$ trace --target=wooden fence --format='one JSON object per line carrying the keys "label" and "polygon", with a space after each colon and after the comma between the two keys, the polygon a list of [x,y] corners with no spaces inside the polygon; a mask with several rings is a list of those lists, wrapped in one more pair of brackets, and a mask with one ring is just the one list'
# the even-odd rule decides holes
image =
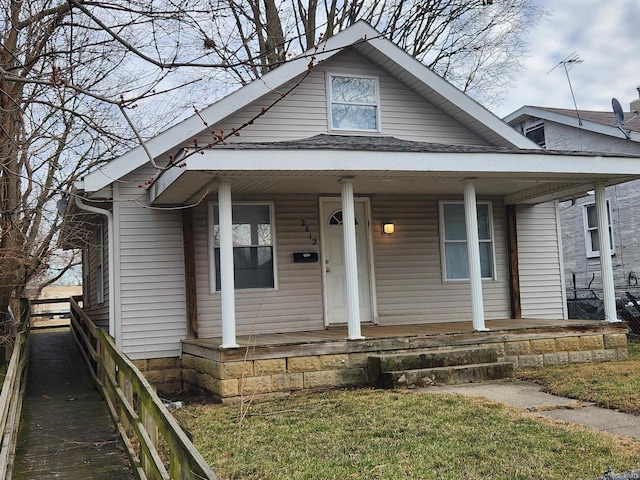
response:
{"label": "wooden fence", "polygon": [[109,406],[110,412],[135,473],[139,479],[162,480],[218,480],[216,476],[189,440],[176,421],[164,405],[146,379],[130,360],[118,349],[113,340],[105,331],[97,327],[79,306],[75,298],[71,298],[71,328],[75,340],[88,365],[94,381],[101,391]]}
{"label": "wooden fence", "polygon": [[21,302],[20,322],[16,327],[13,348],[0,395],[0,478],[10,480],[12,476],[12,471],[19,426],[21,410],[26,386],[26,379],[29,351],[30,317],[30,306],[28,300],[24,299]]}

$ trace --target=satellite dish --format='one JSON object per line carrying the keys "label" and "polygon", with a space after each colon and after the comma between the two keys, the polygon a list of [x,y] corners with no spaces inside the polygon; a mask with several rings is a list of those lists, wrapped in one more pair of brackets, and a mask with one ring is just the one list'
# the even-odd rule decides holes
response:
{"label": "satellite dish", "polygon": [[620,103],[616,98],[612,98],[612,107],[615,115],[616,121],[619,124],[624,124],[624,113]]}
{"label": "satellite dish", "polygon": [[631,130],[626,130],[622,128],[625,124],[634,119],[639,115],[637,115],[630,119],[626,123],[624,120],[624,113],[620,103],[616,98],[612,98],[612,106],[616,121],[618,129],[624,134],[626,139],[631,139]]}

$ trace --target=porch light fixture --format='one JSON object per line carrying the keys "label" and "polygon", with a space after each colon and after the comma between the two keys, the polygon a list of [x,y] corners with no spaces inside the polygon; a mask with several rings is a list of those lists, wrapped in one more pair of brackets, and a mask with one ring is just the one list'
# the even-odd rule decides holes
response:
{"label": "porch light fixture", "polygon": [[382,224],[382,234],[386,235],[390,235],[394,233],[395,231],[395,225],[392,223],[388,222]]}

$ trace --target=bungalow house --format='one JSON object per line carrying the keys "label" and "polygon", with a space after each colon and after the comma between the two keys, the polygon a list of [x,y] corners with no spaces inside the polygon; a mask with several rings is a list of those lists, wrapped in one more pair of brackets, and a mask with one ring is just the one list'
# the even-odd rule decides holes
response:
{"label": "bungalow house", "polygon": [[[506,117],[505,121],[543,147],[555,150],[585,151],[640,155],[640,118],[636,115],[640,107],[640,98],[630,102],[630,111],[624,114],[624,124],[619,128],[613,111],[590,111],[528,106],[524,106]],[[568,299],[587,299],[602,295],[602,284],[600,272],[600,251],[597,227],[595,223],[595,201],[593,192],[583,196],[576,196],[560,203],[563,257]],[[626,290],[639,295],[638,280],[640,273],[640,247],[637,227],[640,217],[637,207],[640,200],[640,181],[632,181],[607,187],[605,191],[607,205],[611,246],[610,255],[612,261],[615,289],[617,298],[624,298]],[[577,308],[575,315],[579,315],[581,309]],[[584,314],[594,313],[587,310]]]}
{"label": "bungalow house", "polygon": [[[617,322],[612,290],[607,299],[608,322],[577,323],[567,320],[557,200],[582,195],[595,188],[600,214],[605,207],[605,187],[640,177],[640,163],[633,157],[545,151],[411,57],[362,21],[325,41],[317,50],[292,60],[233,93],[91,173],[78,182],[66,218],[82,230],[74,246],[84,246],[85,312],[115,338],[116,344],[160,385],[204,388],[223,400],[250,394],[275,394],[301,389],[366,383],[372,356],[413,349],[472,350],[484,344],[502,361],[517,365],[540,365],[619,358],[626,355],[626,326]],[[611,263],[603,262],[602,277],[612,285]]]}

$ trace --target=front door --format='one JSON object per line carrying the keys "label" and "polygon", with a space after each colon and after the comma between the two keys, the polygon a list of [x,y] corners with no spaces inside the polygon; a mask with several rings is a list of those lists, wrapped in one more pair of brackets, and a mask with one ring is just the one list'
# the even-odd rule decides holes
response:
{"label": "front door", "polygon": [[[323,225],[322,234],[323,257],[324,265],[325,306],[326,324],[332,324],[347,323],[346,282],[346,273],[344,257],[344,241],[342,223],[342,202],[338,199],[321,199],[321,212]],[[361,322],[372,322],[370,270],[368,244],[368,204],[366,199],[355,198],[357,266],[358,274],[360,317]]]}

